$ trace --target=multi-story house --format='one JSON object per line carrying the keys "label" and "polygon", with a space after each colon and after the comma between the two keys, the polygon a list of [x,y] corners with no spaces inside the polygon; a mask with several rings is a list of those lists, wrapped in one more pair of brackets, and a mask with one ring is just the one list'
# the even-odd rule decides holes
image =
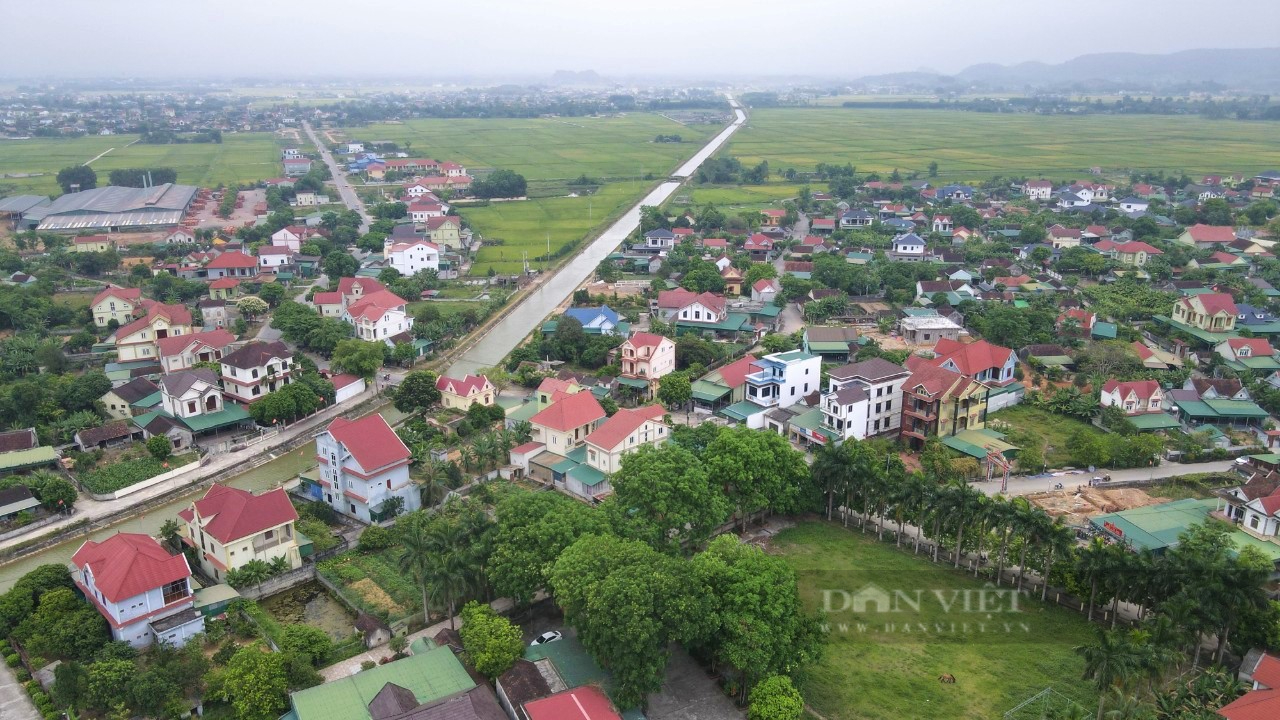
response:
{"label": "multi-story house", "polygon": [[214,280],[209,283],[209,289],[210,299],[229,301],[234,301],[239,295],[239,288],[241,281],[234,278],[227,277]]}
{"label": "multi-story house", "polygon": [[807,395],[820,389],[821,358],[799,350],[767,355],[753,362],[755,370],[746,376],[746,400],[766,408],[786,408],[799,402]]}
{"label": "multi-story house", "polygon": [[874,358],[831,370],[828,375],[828,388],[821,401],[825,425],[844,439],[852,438],[861,439],[883,434],[897,433],[901,417],[902,384],[912,371],[881,358]]}
{"label": "multi-story house", "polygon": [[344,277],[339,279],[338,292],[341,297],[342,309],[346,308],[367,296],[386,289],[384,285],[374,278],[360,277]]}
{"label": "multi-story house", "polygon": [[965,375],[976,381],[983,382],[993,386],[1003,386],[1014,382],[1014,373],[1017,363],[1016,356],[1011,349],[994,345],[984,340],[968,344],[953,340],[943,339],[938,341],[933,350],[935,358],[927,363]]}
{"label": "multi-story house", "polygon": [[199,362],[213,362],[221,359],[225,351],[237,338],[225,329],[216,329],[209,331],[167,337],[156,341],[162,369],[166,373],[189,369]]}
{"label": "multi-story house", "polygon": [[1024,196],[1029,199],[1039,201],[1046,201],[1050,199],[1053,191],[1053,183],[1049,180],[1038,179],[1025,181],[1022,188]]}
{"label": "multi-story house", "polygon": [[1069,228],[1056,224],[1054,224],[1047,229],[1048,240],[1054,249],[1063,249],[1080,246],[1082,237],[1082,231],[1077,228]]}
{"label": "multi-story house", "polygon": [[279,487],[256,496],[249,491],[214,483],[200,500],[194,501],[177,515],[182,522],[179,528],[183,541],[196,550],[202,570],[217,581],[225,581],[227,571],[238,569],[255,560],[271,563],[283,557],[291,570],[301,567],[302,561],[298,547],[295,526],[298,516],[285,490]]}
{"label": "multi-story house", "polygon": [[659,291],[655,309],[663,321],[671,322],[702,323],[710,325],[722,322],[727,318],[727,304],[724,297],[709,292],[697,293],[681,288],[671,290]]}
{"label": "multi-story house", "polygon": [[1234,331],[1238,313],[1234,299],[1229,293],[1207,293],[1181,298],[1175,302],[1172,315],[1174,321],[1195,327],[1208,332],[1227,333]]}
{"label": "multi-story house", "polygon": [[544,444],[549,451],[562,455],[581,445],[589,434],[594,431],[606,417],[606,413],[591,392],[579,392],[559,398],[531,417],[529,421],[532,427],[532,440]]}
{"label": "multi-story house", "polygon": [[113,640],[125,642],[138,649],[159,642],[173,646],[182,646],[191,638],[204,631],[204,615],[194,608],[194,593],[190,583],[191,571],[184,554],[172,555],[150,536],[134,533],[118,533],[100,542],[91,540],[84,542],[71,558],[74,566],[73,580],[81,592],[109,623]]}
{"label": "multi-story house", "polygon": [[399,511],[410,512],[421,508],[421,498],[418,489],[409,476],[410,452],[381,414],[374,413],[353,421],[337,417],[316,440],[319,480],[324,498],[336,511],[365,522],[379,522],[392,518],[399,504]]}
{"label": "multi-story house", "polygon": [[426,238],[438,246],[445,246],[452,250],[458,250],[462,248],[462,233],[461,219],[457,216],[445,216],[441,217],[430,217],[425,221]]}
{"label": "multi-story house", "polygon": [[412,327],[414,319],[407,312],[407,301],[386,290],[380,290],[373,293],[364,295],[357,301],[347,306],[342,315],[344,321],[354,326],[356,338],[371,342],[382,342],[394,346],[395,342],[408,339],[408,332]]}
{"label": "multi-story house", "polygon": [[497,392],[493,384],[483,375],[474,376],[466,373],[461,379],[441,375],[437,380],[436,387],[441,393],[441,405],[447,408],[466,410],[472,405],[477,403],[484,406],[492,406],[496,401]]}
{"label": "multi-story house", "polygon": [[293,264],[296,252],[285,246],[270,245],[258,248],[258,259],[260,270],[264,272],[277,273],[284,267]]}
{"label": "multi-story house", "polygon": [[247,344],[221,358],[221,373],[224,395],[233,400],[248,404],[289,384],[293,367],[293,353],[282,341],[266,342],[255,341]]}
{"label": "multi-story house", "polygon": [[898,261],[919,262],[924,260],[926,253],[926,242],[913,232],[896,235],[891,242],[890,258]]}
{"label": "multi-story house", "polygon": [[1100,406],[1105,407],[1118,407],[1127,415],[1136,415],[1163,412],[1164,392],[1159,383],[1153,380],[1120,382],[1113,379],[1103,385],[1100,395]]}
{"label": "multi-story house", "polygon": [[417,240],[410,242],[394,242],[389,239],[384,242],[384,257],[389,267],[394,268],[403,276],[410,277],[423,270],[439,271],[440,247],[434,243],[424,240]]}
{"label": "multi-story house", "polygon": [[664,336],[645,332],[636,332],[620,346],[618,354],[621,367],[620,378],[638,383],[644,383],[644,390],[651,394],[660,378],[675,371],[675,343]]}
{"label": "multi-story house", "polygon": [[643,245],[646,249],[654,252],[671,249],[675,245],[676,236],[670,229],[662,228],[657,228],[644,234],[644,241]]}
{"label": "multi-story house", "polygon": [[108,338],[115,343],[118,360],[122,362],[145,360],[159,360],[158,340],[176,336],[192,334],[192,317],[189,309],[181,305],[170,305],[144,300],[146,315],[119,328]]}
{"label": "multi-story house", "polygon": [[95,326],[106,328],[112,320],[118,325],[123,325],[133,320],[135,312],[141,312],[141,288],[125,288],[110,286],[97,294],[91,302],[91,309],[94,320]]}
{"label": "multi-story house", "polygon": [[954,435],[965,430],[985,427],[988,387],[960,373],[923,362],[913,363],[909,360],[913,372],[903,383],[901,431],[900,436],[914,449],[920,449],[928,438]]}
{"label": "multi-story house", "polygon": [[602,423],[585,438],[587,452],[586,463],[607,476],[620,471],[622,456],[643,446],[660,444],[667,439],[670,429],[661,421],[667,411],[657,404],[631,409],[621,409]]}
{"label": "multi-story house", "polygon": [[217,374],[206,367],[181,371],[166,375],[160,380],[161,398],[161,406],[164,411],[177,418],[191,418],[221,412],[224,408],[224,401]]}
{"label": "multi-story house", "polygon": [[1219,244],[1226,246],[1233,242],[1237,239],[1234,227],[1230,226],[1214,226],[1202,224],[1196,224],[1187,228],[1176,238],[1177,242],[1201,249],[1209,248]]}

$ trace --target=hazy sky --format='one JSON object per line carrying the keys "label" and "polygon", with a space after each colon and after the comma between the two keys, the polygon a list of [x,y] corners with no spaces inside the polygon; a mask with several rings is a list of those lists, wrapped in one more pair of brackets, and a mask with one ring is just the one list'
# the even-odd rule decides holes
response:
{"label": "hazy sky", "polygon": [[1195,48],[1275,46],[1280,25],[1280,0],[1234,0],[1217,4],[1194,0],[1074,0],[1067,2],[1024,0],[651,0],[453,0],[302,0],[0,0],[0,76],[147,77],[250,75],[268,77],[308,75],[430,77],[466,74],[542,74],[558,69],[592,69],[608,75],[678,75],[724,77],[747,74],[802,74],[841,77],[925,68],[951,73],[976,62],[1062,61],[1081,54],[1112,51],[1166,52]]}

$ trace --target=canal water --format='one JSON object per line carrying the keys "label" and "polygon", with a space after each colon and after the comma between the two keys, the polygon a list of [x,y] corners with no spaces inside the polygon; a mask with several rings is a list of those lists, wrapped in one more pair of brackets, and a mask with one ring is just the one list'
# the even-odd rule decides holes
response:
{"label": "canal water", "polygon": [[[6,592],[23,575],[40,565],[52,563],[69,564],[72,556],[86,539],[101,541],[119,532],[145,533],[155,536],[166,519],[177,519],[177,513],[207,492],[208,486],[204,485],[195,488],[170,502],[151,509],[146,512],[85,536],[78,536],[40,552],[0,566],[0,593]],[[305,471],[316,466],[314,440],[232,478],[222,483],[229,486],[256,492],[280,486]],[[383,416],[391,425],[399,422],[407,416],[388,405],[380,409]]]}

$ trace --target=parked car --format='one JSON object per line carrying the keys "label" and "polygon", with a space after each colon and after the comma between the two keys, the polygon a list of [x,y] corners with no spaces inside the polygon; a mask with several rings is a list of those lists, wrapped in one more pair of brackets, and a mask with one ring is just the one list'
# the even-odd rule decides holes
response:
{"label": "parked car", "polygon": [[560,631],[548,631],[540,635],[530,643],[531,646],[535,646],[561,640],[563,636]]}

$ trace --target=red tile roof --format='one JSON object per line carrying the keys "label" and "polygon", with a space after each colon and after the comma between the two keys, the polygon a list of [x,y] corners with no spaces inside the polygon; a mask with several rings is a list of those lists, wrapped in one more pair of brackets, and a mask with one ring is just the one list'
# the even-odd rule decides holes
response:
{"label": "red tile roof", "polygon": [[676,309],[677,310],[686,306],[692,302],[698,295],[692,291],[682,288],[677,288],[669,290],[663,290],[658,293],[657,303],[660,308]]}
{"label": "red tile roof", "polygon": [[1186,307],[1191,308],[1191,300],[1198,300],[1207,314],[1212,315],[1225,312],[1233,316],[1239,314],[1232,295],[1225,293],[1207,293],[1180,299]]}
{"label": "red tile roof", "polygon": [[347,308],[348,313],[354,318],[364,317],[375,321],[383,315],[386,311],[396,309],[404,309],[408,302],[388,290],[383,289],[372,293],[367,292],[356,302]]}
{"label": "red tile roof", "polygon": [[326,430],[350,452],[356,461],[367,473],[406,460],[410,457],[410,452],[383,417],[376,412],[354,421],[350,421],[340,417],[335,419]]}
{"label": "red tile roof", "polygon": [[1280,716],[1280,690],[1274,689],[1254,690],[1218,710],[1218,714],[1229,720],[1274,720]]}
{"label": "red tile roof", "polygon": [[247,268],[257,267],[257,262],[254,258],[239,251],[231,251],[223,253],[209,262],[206,267],[210,269],[224,269]]}
{"label": "red tile roof", "polygon": [[1269,654],[1263,653],[1251,674],[1253,680],[1270,689],[1280,689],[1280,657]]}
{"label": "red tile roof", "polygon": [[1242,348],[1249,348],[1251,357],[1270,356],[1275,354],[1275,350],[1265,338],[1229,338],[1227,341],[1228,346],[1237,353]]}
{"label": "red tile roof", "polygon": [[664,336],[657,334],[645,332],[635,332],[626,342],[635,347],[654,347],[659,346],[662,342],[668,340]]}
{"label": "red tile roof", "polygon": [[161,338],[156,341],[160,357],[169,357],[178,355],[189,346],[198,343],[214,349],[222,349],[235,342],[236,338],[233,334],[221,327],[211,331]]}
{"label": "red tile roof", "polygon": [[658,405],[651,405],[632,409],[620,409],[586,437],[586,441],[606,450],[612,450],[646,422],[651,420],[658,421],[666,414],[665,409]]}
{"label": "red tile roof", "polygon": [[560,399],[536,414],[530,420],[531,424],[545,427],[562,432],[572,430],[604,418],[607,414],[591,392],[580,392]]}
{"label": "red tile roof", "polygon": [[1160,388],[1159,382],[1152,380],[1122,382],[1112,379],[1103,386],[1102,391],[1109,393],[1118,393],[1122,399],[1131,393],[1143,400],[1149,400]]}
{"label": "red tile roof", "polygon": [[357,286],[361,289],[362,293],[366,295],[380,290],[384,290],[385,286],[377,280],[373,278],[343,277],[339,279],[338,292],[344,295],[353,294],[354,290]]}
{"label": "red tile roof", "polygon": [[[224,545],[298,519],[298,515],[283,488],[278,488],[256,495],[248,491],[220,484],[213,484],[202,499],[194,502],[194,508],[204,522],[203,530]],[[190,507],[179,513],[179,517],[189,522],[194,516]]]}
{"label": "red tile roof", "polygon": [[318,305],[340,305],[342,301],[342,292],[316,292],[313,297],[313,304]]}
{"label": "red tile roof", "polygon": [[461,227],[461,222],[459,216],[443,216],[439,217],[428,217],[425,224],[428,230],[434,230],[438,229],[446,224],[452,224]]}
{"label": "red tile roof", "polygon": [[778,288],[776,279],[771,278],[764,278],[759,280],[753,285],[753,289],[759,293],[771,288],[776,291]]}
{"label": "red tile roof", "polygon": [[751,364],[757,359],[754,355],[748,354],[742,358],[719,369],[723,384],[731,388],[737,388],[743,384],[747,375],[757,370]]}
{"label": "red tile roof", "polygon": [[141,288],[125,288],[114,286],[110,286],[97,294],[92,301],[91,305],[96,305],[106,299],[113,298],[130,302],[135,302],[141,298]]}
{"label": "red tile roof", "polygon": [[1186,232],[1195,243],[1230,243],[1236,239],[1234,227],[1228,226],[1214,226],[1202,224],[1196,224],[1186,229]]}
{"label": "red tile roof", "polygon": [[335,390],[343,388],[362,380],[359,376],[345,373],[331,376],[329,380],[333,385]]}
{"label": "red tile roof", "polygon": [[1048,234],[1053,237],[1059,237],[1079,239],[1082,234],[1081,230],[1073,228],[1068,228],[1055,224],[1048,229]]}
{"label": "red tile roof", "polygon": [[[1163,255],[1162,251],[1142,241],[1130,241],[1125,243],[1117,245],[1113,245],[1116,251],[1122,253],[1130,253],[1145,252],[1149,255]],[[1098,243],[1096,247],[1103,243]]]}
{"label": "red tile roof", "polygon": [[1131,345],[1140,359],[1145,360],[1155,355],[1151,348],[1150,348],[1140,341],[1134,341]]}
{"label": "red tile roof", "polygon": [[226,277],[222,278],[218,278],[210,283],[210,289],[229,289],[238,287],[240,283],[240,280],[235,278]]}
{"label": "red tile roof", "polygon": [[474,376],[466,373],[463,378],[459,379],[443,376],[438,377],[436,388],[442,392],[449,392],[464,397],[468,396],[483,389],[490,381],[483,375]]}
{"label": "red tile roof", "polygon": [[524,708],[529,720],[621,720],[621,716],[614,710],[609,700],[602,691],[594,686],[587,685],[561,692],[542,699],[526,703]]}
{"label": "red tile roof", "polygon": [[994,345],[984,340],[969,344],[943,338],[933,349],[936,356],[933,365],[940,367],[950,360],[965,376],[972,376],[992,368],[1003,368],[1012,354],[1010,349]]}
{"label": "red tile roof", "polygon": [[907,367],[912,370],[912,374],[903,384],[902,388],[905,392],[916,393],[920,388],[931,397],[958,395],[977,383],[968,377],[941,367],[930,365],[928,360],[913,355],[907,359]]}
{"label": "red tile roof", "polygon": [[749,250],[772,250],[774,243],[773,239],[768,236],[761,233],[756,233],[749,237],[744,245],[744,249]]}
{"label": "red tile roof", "polygon": [[190,570],[184,554],[171,555],[161,547],[157,541],[148,535],[133,533],[119,533],[101,542],[87,540],[73,555],[72,561],[79,569],[88,566],[95,586],[107,600],[117,603],[190,576]]}

